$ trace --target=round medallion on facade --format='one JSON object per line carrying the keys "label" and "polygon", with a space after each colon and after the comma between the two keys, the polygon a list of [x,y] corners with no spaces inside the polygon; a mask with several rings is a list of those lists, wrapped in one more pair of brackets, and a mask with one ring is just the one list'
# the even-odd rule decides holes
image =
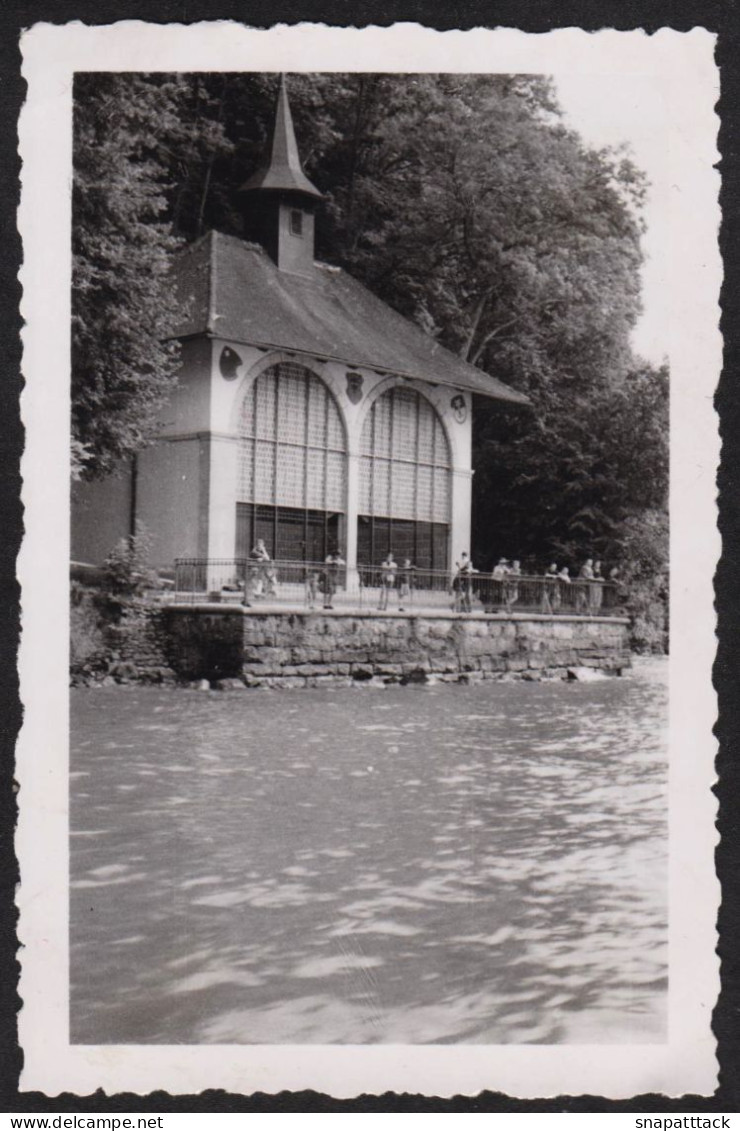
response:
{"label": "round medallion on facade", "polygon": [[458,394],[452,398],[450,403],[456,421],[461,424],[465,422],[467,418],[467,405],[464,396]]}
{"label": "round medallion on facade", "polygon": [[356,372],[347,372],[346,376],[347,380],[347,396],[352,404],[358,404],[363,395],[363,379],[362,375]]}
{"label": "round medallion on facade", "polygon": [[223,377],[228,380],[236,379],[238,367],[242,364],[242,359],[239,354],[228,346],[225,346],[221,352],[219,360],[219,368]]}

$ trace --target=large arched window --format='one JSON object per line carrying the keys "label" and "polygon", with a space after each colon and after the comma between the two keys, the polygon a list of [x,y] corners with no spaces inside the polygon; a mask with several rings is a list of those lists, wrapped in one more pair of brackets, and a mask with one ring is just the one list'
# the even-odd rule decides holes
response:
{"label": "large arched window", "polygon": [[391,549],[397,559],[408,558],[420,569],[447,569],[451,495],[451,463],[448,441],[439,417],[429,401],[413,389],[395,386],[380,396],[373,404],[364,423],[361,442],[360,499],[358,522],[358,563],[378,563]]}
{"label": "large arched window", "polygon": [[336,403],[326,385],[308,369],[293,362],[282,362],[267,369],[254,380],[243,399],[239,424],[239,456],[236,551],[238,557],[246,556],[258,538],[263,538],[273,559],[323,561],[328,551],[344,549],[344,522],[346,479],[346,445],[344,429]]}

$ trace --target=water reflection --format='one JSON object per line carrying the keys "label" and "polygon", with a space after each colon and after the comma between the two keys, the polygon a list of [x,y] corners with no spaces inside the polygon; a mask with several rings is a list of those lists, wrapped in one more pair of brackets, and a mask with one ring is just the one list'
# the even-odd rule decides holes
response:
{"label": "water reflection", "polygon": [[335,691],[202,693],[132,687],[73,691],[72,870],[72,1040],[81,1043],[224,1043],[660,1041],[664,1039],[666,842],[665,663],[651,660],[624,679],[585,684],[495,684]]}

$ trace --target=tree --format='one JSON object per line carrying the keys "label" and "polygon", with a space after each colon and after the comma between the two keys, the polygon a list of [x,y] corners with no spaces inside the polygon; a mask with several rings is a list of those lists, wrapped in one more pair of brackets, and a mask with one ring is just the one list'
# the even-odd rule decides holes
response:
{"label": "tree", "polygon": [[[631,354],[630,334],[640,312],[639,277],[643,178],[623,154],[589,148],[564,125],[550,81],[537,75],[300,74],[288,78],[291,102],[305,170],[327,197],[318,223],[317,254],[350,270],[378,295],[465,359],[528,394],[532,407],[524,413],[484,399],[475,406],[474,551],[482,566],[501,553],[535,561],[555,555],[572,562],[591,554],[619,556],[627,517],[664,509],[667,460],[667,373],[639,365]],[[236,235],[243,231],[237,189],[265,159],[274,112],[277,77],[263,74],[209,74],[178,76],[81,76],[79,89],[75,199],[75,435],[93,453],[88,471],[104,473],[118,458],[145,443],[174,373],[173,350],[161,342],[170,308],[166,284],[167,262],[177,241],[194,239],[211,226]]]}
{"label": "tree", "polygon": [[631,623],[631,642],[634,649],[643,652],[664,652],[668,650],[669,590],[669,542],[668,515],[666,510],[647,509],[627,515],[621,525],[619,555],[622,563],[621,580],[624,584]]}
{"label": "tree", "polygon": [[475,445],[478,461],[475,521],[480,555],[506,552],[534,560],[556,557],[573,565],[592,555],[615,561],[621,558],[621,528],[626,516],[645,510],[667,509],[668,463],[668,370],[643,364],[590,389],[580,391],[573,382],[563,382],[546,397],[539,398],[531,414],[506,417],[482,403],[476,416]]}
{"label": "tree", "polygon": [[359,108],[333,159],[330,152],[333,240],[340,257],[386,300],[436,334],[448,348],[528,392],[536,392],[554,376],[569,370],[587,381],[608,360],[628,363],[628,335],[639,313],[640,224],[637,213],[644,185],[631,164],[610,154],[589,150],[559,122],[550,86],[540,78],[525,76],[364,76],[356,96]]}
{"label": "tree", "polygon": [[122,459],[143,447],[154,433],[158,412],[176,381],[178,348],[167,336],[176,308],[169,281],[171,256],[178,244],[169,219],[171,147],[175,142],[186,156],[193,136],[186,126],[190,84],[181,78],[127,74],[77,74],[75,86],[73,221],[72,370],[73,474],[92,478],[109,473]]}
{"label": "tree", "polygon": [[[641,369],[631,354],[630,334],[640,312],[639,273],[643,178],[623,154],[590,149],[563,126],[550,82],[537,76],[307,76],[291,95],[299,104],[319,88],[322,112],[311,107],[304,133],[317,166],[309,172],[329,196],[323,237],[326,255],[347,267],[377,293],[456,353],[531,396],[530,412],[512,412],[498,403],[480,400],[475,412],[474,549],[482,565],[503,552],[533,560],[554,554],[574,561],[590,552],[617,553],[620,521],[630,509],[653,504],[667,464],[667,375]],[[646,502],[646,483],[656,488]]]}

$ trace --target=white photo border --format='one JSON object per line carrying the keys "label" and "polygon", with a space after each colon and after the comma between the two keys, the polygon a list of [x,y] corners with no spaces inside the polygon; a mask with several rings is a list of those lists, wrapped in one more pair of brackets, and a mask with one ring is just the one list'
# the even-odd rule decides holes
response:
{"label": "white photo border", "polygon": [[[715,925],[720,893],[715,873],[714,726],[717,710],[710,675],[716,648],[712,580],[720,550],[715,485],[720,443],[713,399],[721,367],[719,221],[715,104],[720,83],[713,57],[715,36],[700,27],[684,33],[664,28],[655,33],[565,29],[537,35],[510,29],[439,32],[411,24],[356,29],[304,24],[256,30],[229,21],[166,26],[125,20],[108,26],[38,24],[22,36],[23,70],[29,91],[18,128],[23,169],[19,225],[23,240],[22,289],[25,452],[22,466],[26,532],[18,566],[22,586],[21,699],[26,714],[17,750],[20,814],[18,830],[22,959],[20,1037],[25,1059],[20,1088],[46,1093],[192,1093],[215,1088],[243,1094],[311,1089],[341,1098],[390,1091],[448,1096],[494,1090],[522,1098],[588,1093],[618,1099],[645,1093],[709,1095],[716,1088],[717,1068],[710,1016],[719,992]],[[658,75],[673,113],[667,151],[673,191],[669,203],[672,239],[666,277],[670,293],[671,430],[670,909],[669,1033],[666,1044],[623,1046],[72,1046],[68,1034],[68,707],[69,411],[72,82],[75,71],[389,71],[623,74]]]}

